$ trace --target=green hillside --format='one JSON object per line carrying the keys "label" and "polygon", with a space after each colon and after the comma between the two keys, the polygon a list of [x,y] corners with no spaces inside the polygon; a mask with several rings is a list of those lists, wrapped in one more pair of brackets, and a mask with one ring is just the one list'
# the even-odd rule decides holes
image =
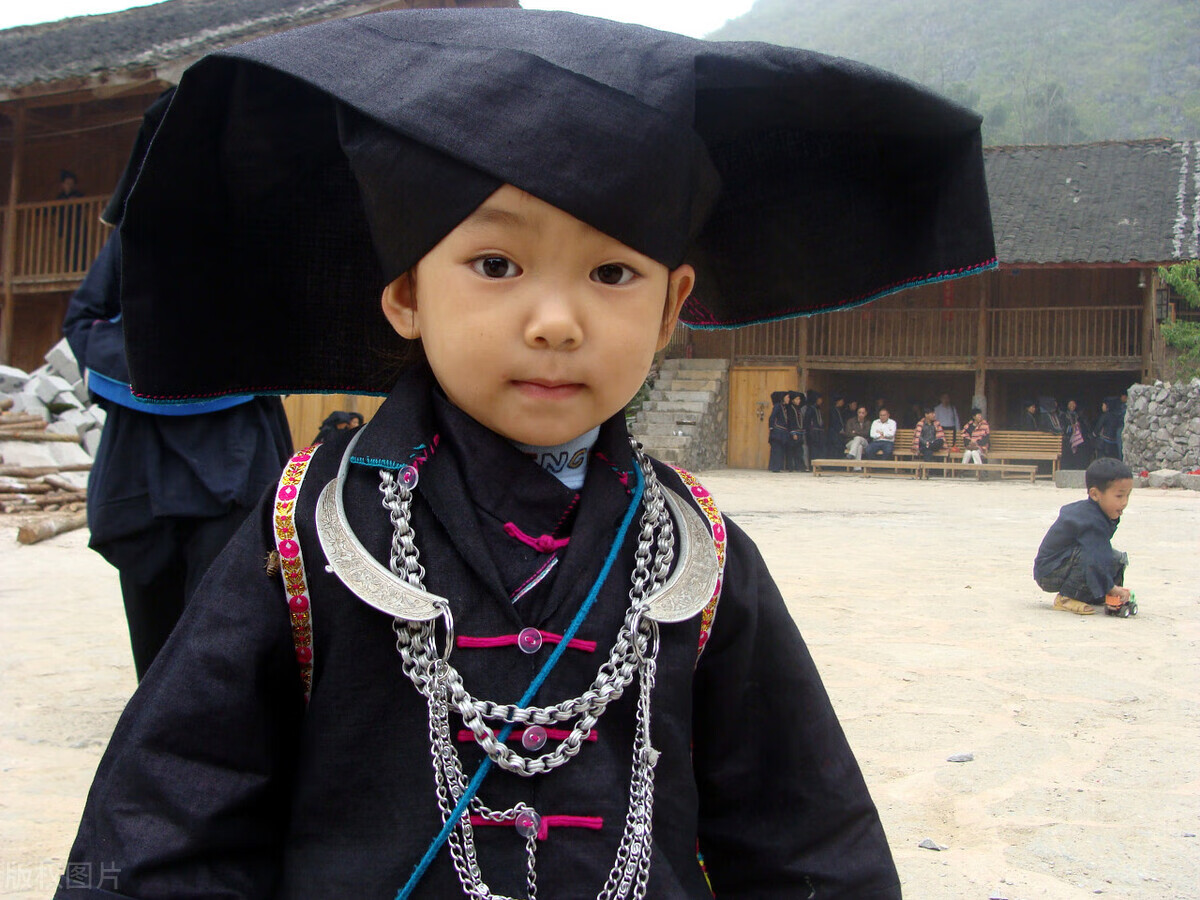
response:
{"label": "green hillside", "polygon": [[1200,0],[758,0],[752,9],[709,37],[722,40],[765,40],[858,59],[919,81],[983,113],[985,141],[988,145],[1060,143],[1164,137],[1181,140],[1200,138]]}

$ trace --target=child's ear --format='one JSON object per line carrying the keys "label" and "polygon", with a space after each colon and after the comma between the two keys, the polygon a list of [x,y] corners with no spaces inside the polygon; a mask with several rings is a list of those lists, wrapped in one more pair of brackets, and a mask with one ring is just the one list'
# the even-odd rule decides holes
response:
{"label": "child's ear", "polygon": [[411,340],[416,340],[421,336],[417,318],[417,310],[414,280],[407,271],[395,279],[384,288],[381,299],[382,311],[393,328],[401,337]]}
{"label": "child's ear", "polygon": [[1102,495],[1102,491],[1097,487],[1092,486],[1087,489],[1088,496],[1092,501],[1098,502]]}
{"label": "child's ear", "polygon": [[668,289],[660,331],[657,343],[657,350],[665,349],[670,340],[682,306],[691,293],[695,282],[695,273],[692,266],[684,264],[670,272]]}

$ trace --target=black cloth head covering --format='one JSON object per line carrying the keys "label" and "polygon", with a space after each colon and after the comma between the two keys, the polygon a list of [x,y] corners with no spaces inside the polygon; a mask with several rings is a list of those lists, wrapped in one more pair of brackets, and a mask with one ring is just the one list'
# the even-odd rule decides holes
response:
{"label": "black cloth head covering", "polygon": [[172,86],[164,91],[147,107],[132,150],[126,165],[100,217],[101,222],[111,226],[119,225],[122,219],[127,198],[132,189],[150,145],[151,141],[168,109],[175,90]]}
{"label": "black cloth head covering", "polygon": [[977,115],[896,77],[849,61],[764,44],[709,42],[568,13],[497,9],[389,11],[296,29],[227,49],[202,60],[185,73],[138,176],[123,223],[125,316],[134,388],[140,395],[165,398],[248,391],[386,391],[404,346],[379,311],[379,294],[503,183],[511,183],[668,266],[690,261],[698,272],[697,290],[681,318],[697,327],[727,327],[838,308],[919,283],[971,273],[995,263]]}

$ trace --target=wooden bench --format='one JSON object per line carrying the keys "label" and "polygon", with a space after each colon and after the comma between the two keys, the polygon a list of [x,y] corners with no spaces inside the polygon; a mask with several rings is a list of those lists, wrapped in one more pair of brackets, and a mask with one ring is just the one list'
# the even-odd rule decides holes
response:
{"label": "wooden bench", "polygon": [[917,478],[922,477],[922,471],[925,464],[922,460],[834,459],[816,459],[811,461],[813,474],[817,477],[825,471],[841,471],[851,474],[859,474],[868,477],[872,474],[894,474]]}
{"label": "wooden bench", "polygon": [[1050,433],[1027,431],[1003,430],[992,430],[989,435],[989,445],[986,456],[989,463],[1002,463],[1009,460],[1030,461],[1050,461],[1050,478],[1054,477],[1061,460],[1062,436]]}
{"label": "wooden bench", "polygon": [[928,478],[930,471],[940,471],[944,477],[961,472],[974,473],[981,478],[985,474],[995,474],[1002,478],[1007,476],[1018,477],[1028,477],[1032,484],[1035,480],[1038,468],[1036,464],[989,463],[978,464],[948,461],[923,463],[923,477]]}
{"label": "wooden bench", "polygon": [[[904,460],[919,458],[914,456],[912,449],[912,442],[915,429],[911,428],[898,428],[894,446],[893,458]],[[933,455],[935,460],[951,460],[952,443],[951,438],[953,431],[947,428],[945,437],[946,443],[942,450],[935,451]]]}

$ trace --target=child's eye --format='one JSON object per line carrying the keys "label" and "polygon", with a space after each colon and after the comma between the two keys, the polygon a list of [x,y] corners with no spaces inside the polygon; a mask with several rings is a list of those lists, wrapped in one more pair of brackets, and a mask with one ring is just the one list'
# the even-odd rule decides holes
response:
{"label": "child's eye", "polygon": [[594,281],[607,285],[623,285],[637,277],[638,273],[629,267],[621,264],[612,263],[599,266],[593,270],[590,277]]}
{"label": "child's eye", "polygon": [[471,266],[475,272],[489,279],[503,279],[515,277],[521,273],[520,267],[510,260],[501,256],[487,256],[472,261]]}

